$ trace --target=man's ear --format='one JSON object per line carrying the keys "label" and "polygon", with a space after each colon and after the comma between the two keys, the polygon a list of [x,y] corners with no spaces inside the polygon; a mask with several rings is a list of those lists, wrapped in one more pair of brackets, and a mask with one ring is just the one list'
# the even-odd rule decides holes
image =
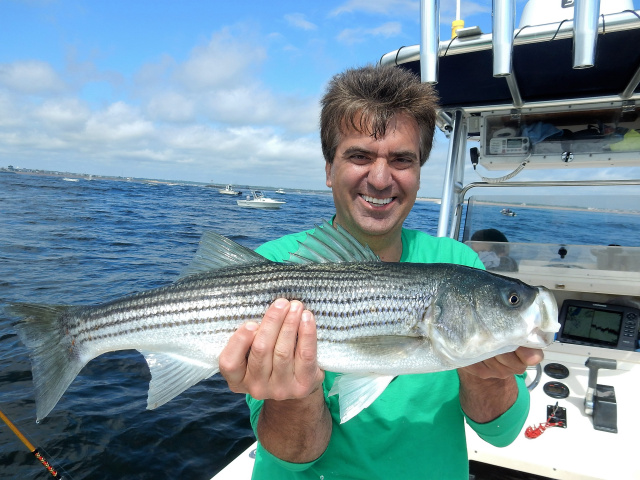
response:
{"label": "man's ear", "polygon": [[326,181],[326,186],[330,188],[332,187],[331,176],[332,163],[327,162],[325,163]]}

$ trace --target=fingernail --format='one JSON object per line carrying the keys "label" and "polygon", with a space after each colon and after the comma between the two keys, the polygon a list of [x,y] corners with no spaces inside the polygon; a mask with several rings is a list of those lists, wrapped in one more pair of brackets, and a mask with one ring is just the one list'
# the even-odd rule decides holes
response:
{"label": "fingernail", "polygon": [[291,302],[290,310],[291,312],[295,312],[299,311],[302,307],[302,303],[298,301],[295,300]]}
{"label": "fingernail", "polygon": [[312,313],[308,310],[304,310],[302,314],[301,322],[308,322],[312,320],[313,318],[313,317]]}
{"label": "fingernail", "polygon": [[274,301],[273,305],[278,308],[283,308],[287,306],[288,300],[287,300],[283,298],[279,298]]}
{"label": "fingernail", "polygon": [[247,322],[245,325],[245,329],[251,331],[255,331],[258,329],[259,325],[255,322]]}

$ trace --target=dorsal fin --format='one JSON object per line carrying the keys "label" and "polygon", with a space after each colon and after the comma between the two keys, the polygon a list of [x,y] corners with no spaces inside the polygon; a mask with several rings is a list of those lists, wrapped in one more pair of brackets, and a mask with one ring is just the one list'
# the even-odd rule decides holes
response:
{"label": "dorsal fin", "polygon": [[316,263],[324,263],[380,261],[378,257],[368,246],[364,246],[357,241],[352,235],[339,225],[334,226],[324,220],[320,225],[317,225],[314,231],[308,234],[304,241],[300,242],[298,250],[294,253],[290,253],[290,257],[287,263],[301,264]]}
{"label": "dorsal fin", "polygon": [[211,231],[208,231],[203,234],[195,255],[188,267],[182,272],[179,278],[183,278],[190,275],[207,272],[225,267],[264,263],[271,262],[252,250],[241,245],[223,236]]}

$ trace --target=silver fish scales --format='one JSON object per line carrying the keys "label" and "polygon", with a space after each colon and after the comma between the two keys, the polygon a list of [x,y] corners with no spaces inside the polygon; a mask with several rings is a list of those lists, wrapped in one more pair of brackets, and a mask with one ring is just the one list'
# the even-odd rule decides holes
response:
{"label": "silver fish scales", "polygon": [[175,283],[96,306],[58,307],[16,304],[13,311],[27,317],[15,327],[30,352],[39,420],[48,414],[86,363],[105,352],[137,348],[146,358],[152,377],[149,388],[148,409],[162,405],[189,387],[218,372],[218,356],[234,331],[247,320],[259,321],[270,304],[277,298],[298,299],[315,315],[318,333],[318,362],[323,369],[357,376],[365,380],[408,373],[424,373],[461,367],[525,345],[541,348],[550,343],[557,328],[557,306],[551,294],[541,287],[531,287],[519,281],[469,267],[447,264],[382,263],[368,248],[360,246],[349,234],[324,224],[302,244],[288,264],[273,263],[223,237],[211,233],[204,238],[191,268]]}

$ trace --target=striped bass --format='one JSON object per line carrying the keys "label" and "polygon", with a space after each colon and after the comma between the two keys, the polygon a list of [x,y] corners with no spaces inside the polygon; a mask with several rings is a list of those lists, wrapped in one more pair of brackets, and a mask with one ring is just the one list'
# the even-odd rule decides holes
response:
{"label": "striped bass", "polygon": [[38,421],[47,416],[84,366],[99,354],[134,348],[143,354],[151,372],[147,409],[157,408],[198,382],[218,373],[218,357],[232,334],[243,323],[250,320],[259,322],[270,304],[277,298],[298,299],[316,316],[319,364],[322,369],[347,374],[339,377],[331,393],[340,395],[343,422],[370,404],[381,393],[395,375],[440,371],[466,366],[522,346],[543,348],[552,342],[558,327],[556,302],[548,290],[482,270],[451,264],[382,263],[368,247],[363,247],[342,228],[325,223],[308,236],[287,263],[274,263],[212,231],[204,234],[194,260],[183,276],[172,284],[94,306],[56,306],[13,304],[12,311],[24,318],[15,326],[21,340],[28,347],[31,360]]}

